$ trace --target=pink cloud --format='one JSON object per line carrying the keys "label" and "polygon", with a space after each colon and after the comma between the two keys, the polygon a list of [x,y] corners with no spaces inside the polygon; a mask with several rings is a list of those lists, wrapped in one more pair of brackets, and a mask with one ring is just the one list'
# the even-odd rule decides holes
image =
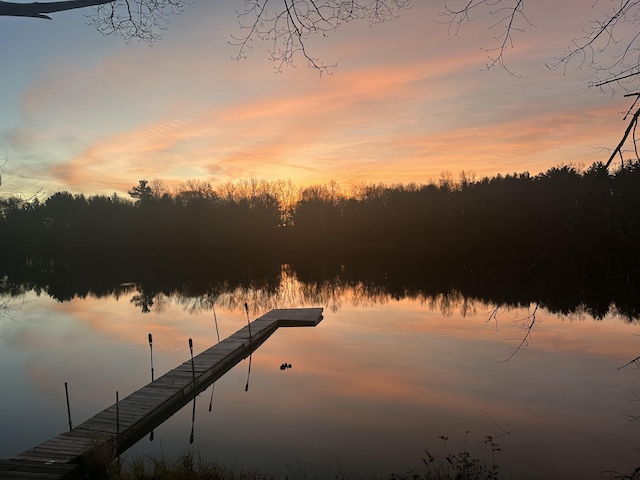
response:
{"label": "pink cloud", "polygon": [[318,44],[318,53],[341,61],[333,76],[320,77],[302,67],[272,76],[260,59],[221,64],[222,51],[194,47],[193,36],[218,37],[201,23],[194,4],[191,35],[149,47],[127,46],[91,63],[75,64],[71,56],[42,72],[42,76],[27,88],[22,101],[23,124],[14,130],[14,146],[37,149],[41,158],[50,158],[41,173],[67,190],[89,193],[123,192],[141,178],[161,178],[174,185],[195,176],[215,183],[252,177],[269,179],[290,178],[299,184],[322,183],[335,179],[347,185],[368,182],[427,182],[445,171],[473,170],[482,175],[528,170],[535,174],[559,163],[590,162],[601,158],[592,147],[613,145],[624,127],[613,121],[624,103],[581,93],[577,87],[583,72],[551,73],[542,65],[552,45],[565,48],[567,32],[584,24],[583,16],[563,18],[564,31],[557,28],[559,20],[548,12],[580,9],[573,1],[557,5],[545,2],[527,7],[536,26],[517,36],[515,49],[508,54],[523,77],[517,79],[500,70],[481,72],[484,56],[478,39],[494,41],[481,22],[467,25],[461,38],[447,37],[446,27],[435,23],[442,6],[417,5],[392,23],[370,27],[363,24],[348,25]]}

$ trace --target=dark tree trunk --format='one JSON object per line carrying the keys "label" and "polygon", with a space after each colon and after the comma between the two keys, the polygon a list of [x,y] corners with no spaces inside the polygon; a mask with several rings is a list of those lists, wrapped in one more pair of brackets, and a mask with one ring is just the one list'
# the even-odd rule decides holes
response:
{"label": "dark tree trunk", "polygon": [[76,9],[91,6],[107,4],[114,0],[66,0],[64,1],[42,3],[38,2],[26,3],[20,3],[0,1],[0,16],[28,17],[50,19],[50,17],[45,14]]}

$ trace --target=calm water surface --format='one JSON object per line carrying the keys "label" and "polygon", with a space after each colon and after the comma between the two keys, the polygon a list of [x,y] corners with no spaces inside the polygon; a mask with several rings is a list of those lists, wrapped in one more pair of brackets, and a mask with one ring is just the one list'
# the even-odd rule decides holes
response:
{"label": "calm water surface", "polygon": [[[243,302],[249,302],[252,320],[273,308],[324,306],[324,320],[315,328],[280,329],[253,354],[249,390],[245,392],[248,360],[241,362],[214,385],[197,397],[194,426],[191,403],[155,431],[153,442],[146,438],[126,453],[130,457],[151,453],[174,458],[191,448],[207,459],[242,468],[264,468],[281,478],[328,478],[338,474],[363,477],[420,470],[425,448],[434,453],[447,454],[439,435],[449,436],[448,447],[455,452],[465,445],[475,455],[490,458],[491,452],[483,441],[488,434],[496,437],[501,449],[496,458],[503,478],[532,479],[611,478],[609,471],[628,471],[640,464],[640,426],[634,426],[627,415],[640,415],[640,403],[633,393],[640,392],[640,373],[634,367],[616,369],[640,354],[640,327],[612,316],[598,322],[586,315],[560,317],[538,309],[528,348],[509,358],[522,340],[534,306],[527,309],[499,309],[496,321],[488,321],[495,305],[465,302],[456,296],[398,301],[382,296],[370,299],[356,288],[312,294],[292,278],[284,276],[278,292],[243,290],[212,298],[197,299],[156,297],[150,313],[142,313],[132,300],[137,292],[118,298],[84,298],[62,303],[32,292],[11,301],[15,309],[0,320],[0,369],[2,381],[0,428],[0,458],[8,458],[68,429],[64,385],[68,381],[73,424],[77,425],[114,402],[116,390],[122,399],[151,380],[148,335],[152,332],[156,378],[189,358],[188,339],[193,338],[195,355],[217,342],[212,302],[222,339],[246,325]],[[284,372],[278,367],[285,362],[293,366]]]}

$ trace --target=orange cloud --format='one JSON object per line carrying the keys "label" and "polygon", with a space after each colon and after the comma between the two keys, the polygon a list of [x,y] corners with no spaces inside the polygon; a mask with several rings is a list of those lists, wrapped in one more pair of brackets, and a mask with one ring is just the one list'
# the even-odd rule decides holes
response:
{"label": "orange cloud", "polygon": [[[563,16],[564,31],[557,29],[558,18],[548,18],[549,4],[526,7],[532,18],[545,19],[516,38],[515,48],[506,52],[522,78],[513,77],[501,70],[481,71],[484,54],[478,47],[478,38],[493,42],[484,25],[485,18],[464,28],[461,38],[447,37],[445,25],[431,24],[442,8],[420,4],[386,25],[352,24],[319,43],[319,54],[341,60],[334,75],[321,78],[304,68],[286,70],[283,75],[271,75],[269,65],[258,55],[242,63],[229,62],[224,49],[203,49],[198,43],[217,41],[232,28],[210,29],[211,16],[197,13],[214,7],[192,5],[189,35],[160,43],[152,49],[137,45],[123,46],[91,62],[76,64],[71,54],[43,70],[38,80],[28,85],[21,100],[23,123],[12,132],[12,144],[24,150],[33,149],[42,160],[41,176],[73,192],[98,193],[124,192],[140,178],[161,178],[174,185],[194,176],[215,183],[251,177],[273,179],[289,178],[298,184],[323,183],[333,179],[348,185],[366,182],[428,182],[444,171],[474,170],[481,175],[527,170],[535,174],[559,163],[590,162],[603,158],[593,147],[614,145],[624,127],[616,122],[624,100],[611,101],[578,91],[583,72],[550,72],[542,65],[552,44],[562,50],[567,32],[584,24],[583,17]],[[574,2],[565,2],[556,9],[575,11]]]}

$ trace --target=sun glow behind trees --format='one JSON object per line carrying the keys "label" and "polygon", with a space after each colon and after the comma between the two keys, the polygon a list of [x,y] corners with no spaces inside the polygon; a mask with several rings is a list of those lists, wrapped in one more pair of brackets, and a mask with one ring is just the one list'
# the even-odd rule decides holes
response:
{"label": "sun glow behind trees", "polygon": [[[0,252],[13,258],[30,258],[29,262],[71,259],[88,269],[87,262],[108,261],[128,271],[138,263],[151,273],[157,268],[199,269],[197,265],[254,262],[263,264],[308,263],[328,255],[337,262],[365,263],[372,256],[379,268],[391,270],[407,265],[441,269],[444,280],[456,271],[489,289],[482,275],[503,276],[502,285],[519,284],[521,288],[534,290],[541,274],[547,289],[560,279],[579,288],[593,288],[591,311],[595,317],[607,314],[613,297],[629,317],[637,314],[629,289],[628,270],[639,254],[640,228],[636,213],[640,207],[640,194],[637,188],[640,163],[631,162],[607,174],[599,163],[582,172],[571,166],[556,167],[536,177],[525,173],[478,179],[466,173],[457,182],[445,175],[437,185],[365,185],[345,193],[336,182],[303,188],[296,192],[291,182],[248,181],[213,188],[206,182],[192,180],[170,194],[157,180],[152,190],[144,180],[130,190],[137,202],[115,195],[86,197],[65,192],[56,193],[44,201],[25,202],[3,199],[0,227]],[[565,311],[564,301],[579,301],[564,296],[554,308]]]}
{"label": "sun glow behind trees", "polygon": [[435,180],[443,169],[476,171],[482,176],[526,170],[536,175],[561,162],[595,162],[607,155],[598,149],[615,146],[624,127],[620,113],[630,102],[579,89],[589,71],[552,72],[544,66],[593,18],[601,15],[605,1],[588,10],[573,2],[543,2],[527,5],[527,12],[537,26],[515,36],[514,48],[507,51],[510,64],[521,77],[513,77],[501,70],[482,71],[486,54],[477,47],[492,48],[493,37],[485,28],[493,17],[483,14],[460,30],[460,38],[447,37],[447,24],[441,24],[442,2],[417,3],[398,18],[370,28],[366,22],[348,23],[329,36],[310,39],[314,54],[328,63],[340,63],[333,75],[320,77],[300,59],[298,68],[285,69],[282,75],[271,75],[275,65],[267,60],[267,45],[257,41],[247,61],[233,62],[235,48],[227,42],[238,29],[234,2],[195,2],[171,22],[163,40],[152,47],[103,37],[87,26],[81,11],[57,14],[52,21],[0,17],[9,40],[1,54],[11,66],[2,77],[7,92],[0,101],[0,146],[10,161],[3,169],[3,192],[66,191],[88,194],[125,194],[135,179],[161,177],[173,188],[191,177],[217,184],[241,178],[292,179],[297,185],[314,185],[335,179],[346,187],[366,181],[400,183]]}

